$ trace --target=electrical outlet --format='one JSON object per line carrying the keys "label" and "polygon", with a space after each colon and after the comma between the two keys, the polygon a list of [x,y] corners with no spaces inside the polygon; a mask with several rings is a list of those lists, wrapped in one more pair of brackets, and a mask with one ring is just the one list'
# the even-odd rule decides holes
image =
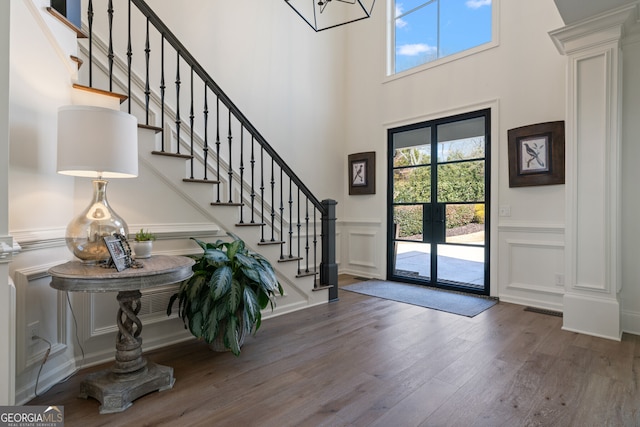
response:
{"label": "electrical outlet", "polygon": [[37,339],[33,339],[34,336],[40,336],[40,325],[39,321],[34,321],[36,322],[32,322],[27,325],[26,336],[27,344],[30,345],[35,345],[38,341]]}

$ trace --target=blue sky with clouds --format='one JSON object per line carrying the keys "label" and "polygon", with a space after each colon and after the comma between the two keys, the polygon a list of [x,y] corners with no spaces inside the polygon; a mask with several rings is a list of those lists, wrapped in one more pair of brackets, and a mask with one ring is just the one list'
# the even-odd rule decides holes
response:
{"label": "blue sky with clouds", "polygon": [[484,43],[491,41],[491,23],[492,15],[491,10],[492,0],[396,0],[395,7],[396,14],[395,35],[396,72],[400,72],[418,65],[477,46]]}

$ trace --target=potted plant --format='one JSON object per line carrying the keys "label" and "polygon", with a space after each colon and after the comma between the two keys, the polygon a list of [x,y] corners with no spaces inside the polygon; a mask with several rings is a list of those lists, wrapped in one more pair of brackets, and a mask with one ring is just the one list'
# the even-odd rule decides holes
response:
{"label": "potted plant", "polygon": [[154,234],[141,228],[140,231],[135,234],[134,239],[133,249],[135,253],[136,258],[150,258],[152,250],[153,242],[156,238]]}
{"label": "potted plant", "polygon": [[283,295],[283,290],[269,261],[259,254],[248,250],[242,240],[229,232],[233,240],[229,242],[219,240],[215,243],[208,243],[192,238],[204,251],[202,255],[195,256],[196,262],[193,267],[193,276],[181,284],[178,290],[170,299],[166,314],[171,315],[173,303],[178,300],[178,314],[183,320],[185,326],[194,336],[207,342],[214,351],[232,351],[234,355],[238,356],[246,334],[251,333],[255,334],[261,325],[261,310],[270,305],[273,311],[276,294]]}

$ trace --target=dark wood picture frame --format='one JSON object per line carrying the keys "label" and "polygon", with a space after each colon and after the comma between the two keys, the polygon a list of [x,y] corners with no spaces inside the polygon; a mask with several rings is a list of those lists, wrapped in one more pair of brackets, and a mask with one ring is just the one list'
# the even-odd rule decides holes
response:
{"label": "dark wood picture frame", "polygon": [[348,155],[348,162],[349,195],[375,194],[375,152],[363,152]]}
{"label": "dark wood picture frame", "polygon": [[555,121],[525,126],[508,130],[509,183],[509,187],[515,187],[565,184],[565,138],[564,121]]}
{"label": "dark wood picture frame", "polygon": [[129,256],[126,249],[125,249],[123,240],[119,237],[115,235],[110,236],[106,236],[103,238],[111,257],[113,264],[118,271],[122,271],[129,267],[130,263],[128,259]]}

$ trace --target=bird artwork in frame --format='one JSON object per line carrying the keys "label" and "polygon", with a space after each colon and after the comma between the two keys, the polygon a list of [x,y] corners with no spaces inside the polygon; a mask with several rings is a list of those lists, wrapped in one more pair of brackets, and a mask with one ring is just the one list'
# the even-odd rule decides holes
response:
{"label": "bird artwork in frame", "polygon": [[509,130],[508,135],[509,167],[509,187],[515,187],[543,185],[564,184],[565,163],[564,121],[557,121],[526,126]]}
{"label": "bird artwork in frame", "polygon": [[364,152],[362,153],[349,154],[348,159],[349,195],[375,194],[375,152]]}

